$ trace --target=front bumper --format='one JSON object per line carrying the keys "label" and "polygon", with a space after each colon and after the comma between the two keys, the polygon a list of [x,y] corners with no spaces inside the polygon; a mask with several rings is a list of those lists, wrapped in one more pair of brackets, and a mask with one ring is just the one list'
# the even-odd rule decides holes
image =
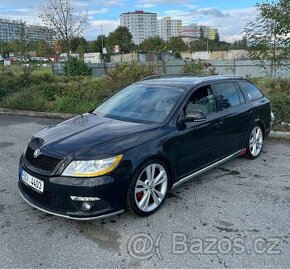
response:
{"label": "front bumper", "polygon": [[[48,177],[37,174],[29,170],[21,163],[20,164],[19,171],[24,170],[31,175],[43,181],[44,181],[44,192],[40,194],[27,185],[20,179],[20,174],[18,185],[21,196],[27,203],[36,208],[47,213],[72,219],[83,220],[89,220],[99,218],[103,218],[118,214],[123,212],[126,204],[126,196],[128,183],[127,179],[110,176],[103,176],[95,178],[86,178],[52,177]],[[99,200],[92,202],[92,208],[88,211],[84,211],[82,207],[82,202],[72,200],[70,196],[87,197],[97,197]]]}

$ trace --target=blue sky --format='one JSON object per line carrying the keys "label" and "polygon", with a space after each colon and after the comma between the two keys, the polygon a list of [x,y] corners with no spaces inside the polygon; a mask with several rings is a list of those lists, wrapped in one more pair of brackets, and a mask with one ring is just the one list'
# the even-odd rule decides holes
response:
{"label": "blue sky", "polygon": [[[209,0],[138,0],[134,1],[130,0],[72,0],[75,7],[83,10],[87,10],[89,17],[87,26],[84,35],[87,39],[92,40],[101,32],[101,25],[105,34],[107,34],[115,29],[119,24],[119,17],[121,13],[130,11],[141,10],[153,12],[158,12],[158,18],[166,16],[170,16],[177,19],[182,19],[184,26],[195,22],[219,28],[219,30],[222,40],[233,41],[241,38],[243,29],[246,23],[254,19],[257,13],[255,6],[257,0],[244,0],[240,1],[234,0],[219,1]],[[33,0],[0,0],[0,18],[21,19],[29,23],[39,23],[38,15],[39,7],[46,0],[41,0],[37,1]]]}

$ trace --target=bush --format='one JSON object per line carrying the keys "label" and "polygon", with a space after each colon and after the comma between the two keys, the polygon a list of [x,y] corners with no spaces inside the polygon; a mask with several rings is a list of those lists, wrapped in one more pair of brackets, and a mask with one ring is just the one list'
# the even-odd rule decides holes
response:
{"label": "bush", "polygon": [[216,69],[212,67],[212,64],[200,61],[192,61],[194,62],[185,63],[183,68],[183,72],[186,74],[207,75],[217,75]]}
{"label": "bush", "polygon": [[253,78],[252,80],[264,93],[269,99],[271,103],[271,107],[273,112],[274,112],[277,124],[278,123],[285,122],[290,123],[290,80],[284,79],[279,79],[275,80],[267,78]]}
{"label": "bush", "polygon": [[90,68],[85,64],[85,62],[74,57],[70,57],[68,61],[66,63],[64,67],[64,71],[66,75],[75,76],[90,76],[92,72]]}
{"label": "bush", "polygon": [[35,89],[31,88],[16,92],[13,94],[8,96],[1,102],[1,106],[4,107],[14,109],[18,109],[34,111],[49,111],[50,104],[49,103],[45,96],[41,95],[40,92]]}
{"label": "bush", "polygon": [[125,63],[123,64],[117,65],[116,67],[109,70],[108,75],[109,79],[111,79],[113,83],[114,81],[115,83],[117,88],[120,88],[131,84],[142,79],[142,78],[154,75],[154,68],[150,66],[146,66],[139,63]]}

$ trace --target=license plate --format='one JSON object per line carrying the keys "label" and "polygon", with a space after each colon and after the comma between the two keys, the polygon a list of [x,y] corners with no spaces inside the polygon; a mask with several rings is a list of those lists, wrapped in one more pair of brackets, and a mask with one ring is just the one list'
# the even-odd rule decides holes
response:
{"label": "license plate", "polygon": [[20,176],[21,180],[33,189],[38,192],[43,193],[44,189],[44,183],[43,181],[32,176],[23,170],[20,172]]}

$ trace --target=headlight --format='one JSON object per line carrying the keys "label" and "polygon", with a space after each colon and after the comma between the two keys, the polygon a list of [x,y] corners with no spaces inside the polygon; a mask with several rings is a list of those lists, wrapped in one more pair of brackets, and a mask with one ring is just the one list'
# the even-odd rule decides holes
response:
{"label": "headlight", "polygon": [[106,159],[100,160],[78,161],[72,161],[66,168],[62,174],[63,176],[82,177],[94,177],[103,175],[108,173],[114,170],[120,162],[123,156],[124,155],[119,155],[114,157]]}

